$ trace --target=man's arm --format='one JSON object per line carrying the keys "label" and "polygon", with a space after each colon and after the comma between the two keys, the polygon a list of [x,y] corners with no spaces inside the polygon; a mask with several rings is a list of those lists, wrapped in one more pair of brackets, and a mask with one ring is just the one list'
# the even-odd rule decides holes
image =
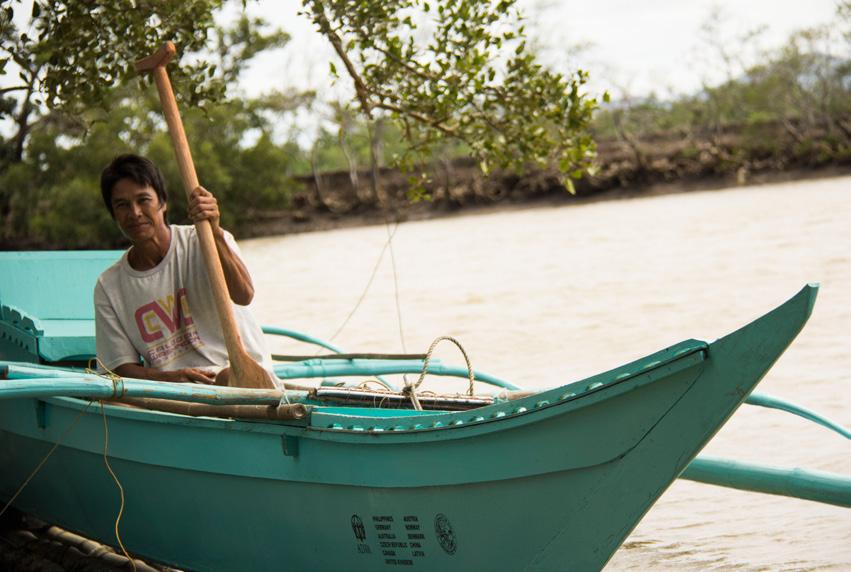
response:
{"label": "man's arm", "polygon": [[187,368],[170,371],[163,371],[133,363],[127,363],[114,368],[114,372],[122,377],[141,379],[147,379],[160,381],[198,383],[213,385],[215,377],[213,372],[197,368]]}
{"label": "man's arm", "polygon": [[220,227],[216,226],[214,232],[217,249],[224,273],[230,297],[234,303],[245,306],[252,302],[254,294],[254,289],[251,277],[241,258],[231,249],[226,240],[224,232]]}
{"label": "man's arm", "polygon": [[216,198],[208,191],[202,187],[196,187],[189,196],[188,213],[193,222],[198,222],[202,220],[209,220],[211,224],[230,297],[233,302],[240,305],[247,305],[253,300],[254,292],[253,282],[247,269],[240,257],[230,247],[227,243],[224,232],[219,225],[220,215]]}

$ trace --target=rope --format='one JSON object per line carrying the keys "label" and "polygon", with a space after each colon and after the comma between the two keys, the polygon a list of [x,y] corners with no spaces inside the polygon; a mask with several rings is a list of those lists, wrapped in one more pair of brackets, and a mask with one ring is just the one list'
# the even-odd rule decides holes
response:
{"label": "rope", "polygon": [[[119,526],[125,505],[125,501],[124,490],[108,459],[109,435],[107,418],[105,412],[103,401],[99,401],[103,419],[104,431],[104,444],[103,457],[105,465],[110,475],[118,487],[120,498],[120,504],[118,514],[115,521],[114,528],[116,538],[120,548],[125,557],[129,560],[134,571],[136,570],[136,565],[123,544],[119,530]],[[95,357],[94,359],[89,361],[89,367],[86,368],[86,373],[91,373],[110,380],[113,385],[113,394],[112,399],[117,399],[123,397],[126,392],[122,377],[107,367],[103,363],[99,358]],[[105,373],[101,373],[91,368],[93,360]],[[120,385],[120,395],[119,392],[119,383]]]}
{"label": "rope", "polygon": [[91,400],[86,406],[69,425],[42,460],[38,464],[6,504],[0,512],[0,517],[4,516],[3,515],[31,481],[42,468],[53,453],[63,442],[65,438],[69,435],[76,426],[83,414],[86,413],[93,402]]}
{"label": "rope", "polygon": [[469,383],[468,390],[468,396],[474,396],[474,375],[471,363],[465,350],[458,340],[449,336],[440,336],[433,341],[427,352],[423,365],[423,369],[417,381],[413,384],[406,384],[403,389],[403,393],[407,393],[410,397],[413,405],[416,410],[422,410],[416,391],[423,382],[428,371],[428,365],[434,350],[439,342],[446,340],[455,344],[461,352],[467,365]]}
{"label": "rope", "polygon": [[[388,240],[393,278],[395,303],[398,327],[401,344],[403,352],[407,353],[407,348],[404,333],[400,297],[398,276],[396,263],[392,240],[395,233],[399,226],[399,221],[396,222],[393,232],[391,233],[389,223],[385,216],[385,227],[388,234]],[[406,385],[409,383],[407,374],[403,374],[403,381]]]}
{"label": "rope", "polygon": [[[393,233],[389,235],[388,240],[385,242],[373,268],[370,276],[361,294],[352,309],[334,333],[327,341],[332,343],[343,330],[359,308],[369,291],[385,254],[391,243],[393,236],[398,228],[398,222],[395,229],[394,227]],[[319,348],[317,354],[323,349]]]}
{"label": "rope", "polygon": [[[372,120],[367,121],[367,130],[369,139],[372,144],[370,150],[370,155],[372,162],[372,187],[375,194],[375,199],[379,202],[388,238],[387,243],[389,247],[391,260],[391,266],[393,274],[395,303],[399,335],[403,352],[407,353],[406,342],[404,332],[401,306],[398,276],[394,250],[392,242],[395,234],[399,227],[400,223],[398,219],[396,220],[392,232],[388,218],[387,205],[381,203],[381,197],[378,188],[378,177],[380,172],[377,168],[377,154],[375,142],[376,140],[375,134],[376,122]],[[403,379],[406,386],[409,382],[407,376],[403,374]]]}
{"label": "rope", "polygon": [[370,384],[375,384],[379,386],[381,391],[387,391],[392,393],[392,389],[389,388],[383,383],[379,380],[375,379],[366,379],[354,387],[354,389],[369,389]]}
{"label": "rope", "polygon": [[[398,274],[393,246],[393,239],[401,223],[396,220],[392,230],[388,219],[385,205],[381,205],[387,238],[378,257],[367,282],[361,294],[352,309],[328,341],[332,343],[344,329],[361,305],[369,291],[386,252],[389,248],[394,284],[394,294],[399,334],[403,352],[407,353],[403,324],[399,288]],[[381,202],[380,195],[378,189],[377,173],[375,169],[375,148],[371,149],[373,164],[372,182],[376,200]],[[370,141],[374,141],[373,122],[369,121],[367,125],[368,134]],[[409,385],[407,375],[403,375],[404,384]],[[322,351],[318,349],[317,354]]]}
{"label": "rope", "polygon": [[[111,381],[113,385],[113,394],[111,399],[119,399],[125,396],[126,390],[121,376],[105,366],[99,358],[96,357],[88,361],[88,366],[84,371],[88,374],[93,374]],[[92,368],[92,362],[95,362],[104,372],[104,374]]]}
{"label": "rope", "polygon": [[392,241],[399,224],[397,221],[391,234],[390,226],[385,217],[385,226],[388,236],[388,240],[392,272],[393,274],[395,303],[400,340],[403,352],[407,354],[407,349],[403,326],[402,314],[400,298],[398,276],[394,250]]}
{"label": "rope", "polygon": [[120,498],[120,507],[115,521],[114,528],[115,535],[123,554],[129,561],[134,572],[137,568],[134,559],[131,557],[123,544],[119,531],[119,524],[124,510],[125,504],[124,490],[117,476],[113,470],[109,462],[108,457],[109,436],[107,419],[103,403],[101,400],[100,407],[103,418],[104,432],[104,442],[103,459],[109,473],[118,487]]}
{"label": "rope", "polygon": [[[81,410],[59,438],[0,511],[0,518],[3,515],[43,467],[55,451],[71,433],[81,418],[88,410],[94,402],[90,400],[85,407]],[[108,471],[118,487],[120,496],[120,506],[114,527],[117,541],[124,555],[130,563],[134,572],[137,568],[135,561],[131,557],[124,546],[119,533],[119,525],[125,505],[124,490],[117,476],[112,469],[107,456],[109,441],[108,426],[103,403],[99,401],[104,425],[104,445],[103,458]],[[113,398],[119,398],[125,395],[124,385],[120,376],[106,367],[99,359],[90,360],[85,372],[109,379],[113,384]],[[91,368],[92,360],[107,372],[102,374]]]}

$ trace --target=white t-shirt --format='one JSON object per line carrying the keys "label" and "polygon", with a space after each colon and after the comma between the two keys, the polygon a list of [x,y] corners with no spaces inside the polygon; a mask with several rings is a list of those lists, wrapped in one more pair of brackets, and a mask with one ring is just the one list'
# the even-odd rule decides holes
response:
{"label": "white t-shirt", "polygon": [[[96,352],[104,367],[111,369],[127,363],[138,363],[141,355],[145,366],[161,370],[173,370],[191,367],[219,370],[228,365],[228,355],[199,241],[194,226],[171,225],[171,242],[165,257],[155,268],[142,271],[135,270],[129,265],[127,252],[113,265],[100,275],[94,291],[96,326]],[[233,304],[235,320],[246,351],[267,370],[272,371],[271,356],[265,345],[262,331],[248,307]],[[236,254],[241,254],[233,236],[225,230],[226,243]]]}

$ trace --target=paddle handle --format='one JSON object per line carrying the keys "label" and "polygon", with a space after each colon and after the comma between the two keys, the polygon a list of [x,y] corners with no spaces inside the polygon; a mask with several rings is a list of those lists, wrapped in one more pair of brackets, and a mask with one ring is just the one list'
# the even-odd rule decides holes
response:
{"label": "paddle handle", "polygon": [[[217,311],[233,374],[237,380],[247,382],[248,386],[274,387],[270,379],[267,383],[262,383],[257,375],[253,375],[259,366],[244,349],[237,327],[227,286],[212,229],[211,224],[207,219],[194,223],[208,273]],[[172,142],[187,199],[199,183],[177,104],[165,66],[175,54],[176,50],[173,43],[167,42],[158,52],[137,62],[135,67],[140,71],[150,71],[155,82]]]}

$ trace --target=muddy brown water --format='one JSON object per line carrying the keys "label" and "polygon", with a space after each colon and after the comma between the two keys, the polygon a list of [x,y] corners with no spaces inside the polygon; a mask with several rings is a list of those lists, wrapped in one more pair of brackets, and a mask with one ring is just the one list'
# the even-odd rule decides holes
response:
{"label": "muddy brown water", "polygon": [[[705,192],[694,192],[581,205],[496,212],[402,224],[392,240],[396,274],[387,250],[364,301],[335,342],[350,351],[424,352],[435,337],[449,334],[461,340],[475,367],[531,389],[565,384],[621,364],[687,338],[716,339],[790,298],[805,282],[821,282],[819,298],[808,326],[759,386],[758,391],[791,400],[849,426],[851,418],[851,176]],[[851,510],[815,503],[678,481],[664,494],[611,560],[606,570],[851,570]],[[241,246],[258,288],[255,309],[263,322],[305,331],[328,339],[357,303],[388,236],[388,227],[376,226],[243,241]],[[705,454],[752,462],[851,474],[851,443],[837,434],[785,413],[744,405],[705,449]],[[455,347],[440,345],[435,356],[460,365],[464,362]],[[275,341],[274,352],[305,353],[305,345]],[[405,344],[400,340],[394,277],[397,281]]]}

